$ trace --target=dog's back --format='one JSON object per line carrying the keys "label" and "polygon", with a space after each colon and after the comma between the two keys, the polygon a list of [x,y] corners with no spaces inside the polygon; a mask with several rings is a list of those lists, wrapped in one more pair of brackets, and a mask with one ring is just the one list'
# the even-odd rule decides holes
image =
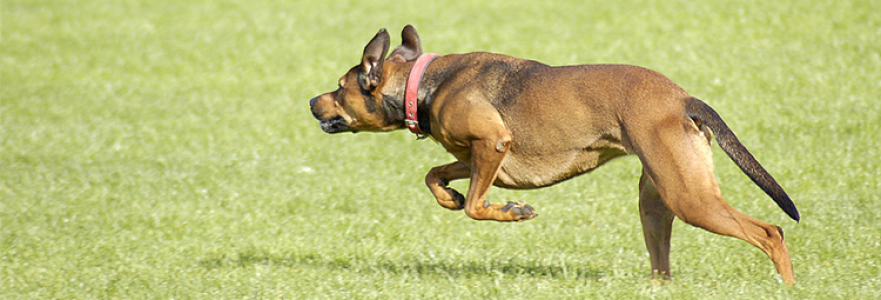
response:
{"label": "dog's back", "polygon": [[[459,101],[484,101],[493,105],[505,124],[519,124],[509,127],[513,140],[513,145],[495,185],[510,188],[533,188],[551,185],[590,171],[616,157],[633,153],[622,130],[625,123],[651,122],[637,118],[661,116],[683,109],[685,99],[691,98],[685,91],[661,74],[645,68],[627,65],[588,65],[553,67],[537,62],[493,53],[470,53],[449,56],[436,67],[447,71],[435,74],[439,81],[430,84],[442,89],[447,86],[456,86],[458,92],[441,92],[431,105],[446,106]],[[657,113],[647,113],[648,106]],[[657,103],[638,103],[649,100]],[[438,115],[442,120],[448,116]]]}

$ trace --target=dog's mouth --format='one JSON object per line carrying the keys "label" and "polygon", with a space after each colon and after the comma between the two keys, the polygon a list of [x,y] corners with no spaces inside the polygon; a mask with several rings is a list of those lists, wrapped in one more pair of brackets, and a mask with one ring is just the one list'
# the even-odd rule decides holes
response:
{"label": "dog's mouth", "polygon": [[336,117],[331,119],[325,120],[320,120],[320,126],[323,131],[327,133],[338,133],[350,130],[349,129],[349,126],[345,119],[341,117]]}

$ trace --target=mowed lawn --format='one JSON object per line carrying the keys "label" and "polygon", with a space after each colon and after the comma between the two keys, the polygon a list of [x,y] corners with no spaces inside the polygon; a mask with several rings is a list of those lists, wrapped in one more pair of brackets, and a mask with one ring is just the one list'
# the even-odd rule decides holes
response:
{"label": "mowed lawn", "polygon": [[[881,63],[881,4],[877,1],[464,1],[192,1],[172,0],[67,1],[5,0],[0,9],[0,299],[710,299],[878,299],[881,295]],[[676,221],[673,234],[672,267],[674,279],[665,286],[653,286],[638,214],[636,187],[641,165],[635,157],[620,158],[587,175],[547,189],[530,191],[490,190],[491,202],[524,201],[538,209],[538,219],[516,224],[475,221],[437,205],[422,181],[429,168],[454,160],[439,145],[406,132],[326,135],[308,111],[308,99],[336,88],[338,77],[359,62],[363,47],[380,27],[390,29],[395,46],[404,24],[417,26],[425,50],[442,54],[481,51],[499,52],[552,64],[617,63],[640,65],[662,72],[718,111],[746,145],[788,192],[802,213],[801,223],[792,222],[715,146],[716,174],[726,198],[738,210],[783,227],[799,284],[786,288],[763,252],[737,239],[715,235]],[[463,193],[468,181],[453,183]]]}

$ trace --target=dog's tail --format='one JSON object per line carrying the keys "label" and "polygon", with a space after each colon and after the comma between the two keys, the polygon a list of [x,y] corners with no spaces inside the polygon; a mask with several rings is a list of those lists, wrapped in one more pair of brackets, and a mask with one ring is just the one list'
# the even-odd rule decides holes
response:
{"label": "dog's tail", "polygon": [[769,173],[761,166],[747,149],[739,140],[717,113],[708,105],[699,99],[691,98],[685,101],[687,115],[691,118],[698,120],[710,128],[713,132],[720,147],[750,179],[760,187],[765,193],[769,195],[786,214],[794,220],[799,221],[800,217],[798,210],[787,194]]}

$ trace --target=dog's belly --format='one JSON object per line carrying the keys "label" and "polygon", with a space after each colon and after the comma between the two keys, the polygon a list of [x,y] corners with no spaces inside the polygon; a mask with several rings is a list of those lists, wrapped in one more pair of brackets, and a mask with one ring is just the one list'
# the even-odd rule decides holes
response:
{"label": "dog's belly", "polygon": [[591,171],[613,158],[627,154],[625,148],[619,143],[607,140],[598,140],[587,147],[570,149],[565,151],[554,150],[544,147],[549,150],[535,152],[531,151],[523,152],[513,149],[505,159],[494,184],[499,187],[517,189],[529,189],[549,186]]}

